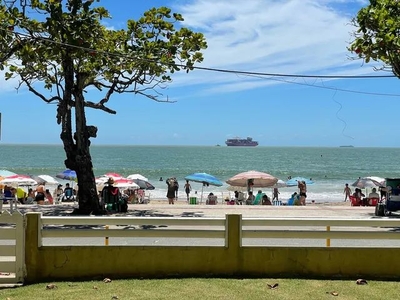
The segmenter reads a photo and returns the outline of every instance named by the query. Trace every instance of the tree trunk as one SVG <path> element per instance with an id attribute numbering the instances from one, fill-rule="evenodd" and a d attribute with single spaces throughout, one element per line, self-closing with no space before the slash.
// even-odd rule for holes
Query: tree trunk
<path id="1" fill-rule="evenodd" d="M 74 82 L 74 68 L 73 61 L 67 52 L 63 61 L 63 67 L 65 75 L 65 88 L 63 98 L 59 105 L 57 118 L 61 121 L 62 129 L 61 136 L 67 158 L 65 162 L 66 167 L 76 172 L 78 184 L 78 198 L 79 208 L 73 212 L 77 214 L 87 215 L 92 214 L 104 214 L 104 209 L 100 208 L 98 195 L 97 194 L 92 162 L 89 148 L 90 146 L 90 137 L 96 137 L 97 128 L 90 126 L 86 126 L 86 120 L 84 106 L 83 87 L 85 76 L 82 74 L 76 74 L 77 82 Z M 74 98 L 76 132 L 72 135 L 72 119 L 71 106 L 73 102 L 71 98 Z"/>
<path id="2" fill-rule="evenodd" d="M 77 214 L 104 214 L 104 209 L 100 208 L 99 199 L 96 187 L 92 161 L 90 151 L 90 138 L 97 136 L 97 128 L 93 126 L 87 126 L 86 121 L 84 101 L 83 91 L 86 78 L 85 74 L 78 73 L 76 76 L 76 83 L 73 90 L 75 105 L 75 116 L 76 132 L 74 136 L 76 147 L 74 158 L 74 170 L 76 171 L 78 180 L 78 192 L 79 210 L 76 211 Z"/>

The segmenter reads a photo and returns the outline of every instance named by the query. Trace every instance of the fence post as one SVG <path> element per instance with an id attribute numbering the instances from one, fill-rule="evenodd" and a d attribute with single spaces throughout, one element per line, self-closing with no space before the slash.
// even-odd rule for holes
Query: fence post
<path id="1" fill-rule="evenodd" d="M 242 247 L 242 215 L 240 214 L 227 214 L 226 216 L 225 231 L 225 247 L 230 248 L 237 249 L 241 247 Z"/>
<path id="2" fill-rule="evenodd" d="M 25 217 L 17 210 L 12 214 L 15 219 L 16 229 L 16 239 L 15 244 L 16 251 L 15 255 L 16 265 L 16 278 L 17 282 L 24 282 L 24 278 L 26 273 L 25 262 Z"/>
<path id="3" fill-rule="evenodd" d="M 107 235 L 105 238 L 105 246 L 108 246 L 109 244 L 109 238 Z M 105 229 L 108 230 L 109 229 L 109 225 L 105 225 Z"/>
<path id="4" fill-rule="evenodd" d="M 40 264 L 38 262 L 38 256 L 39 248 L 42 244 L 42 239 L 41 235 L 42 223 L 41 218 L 42 214 L 38 212 L 29 212 L 25 214 L 26 221 L 25 234 L 25 254 L 26 274 L 26 278 L 27 282 L 36 280 L 35 276 L 41 268 Z"/>
<path id="5" fill-rule="evenodd" d="M 328 239 L 330 238 L 326 239 L 326 247 L 330 247 L 330 239 Z M 330 232 L 330 226 L 327 226 L 326 229 L 327 232 Z"/>

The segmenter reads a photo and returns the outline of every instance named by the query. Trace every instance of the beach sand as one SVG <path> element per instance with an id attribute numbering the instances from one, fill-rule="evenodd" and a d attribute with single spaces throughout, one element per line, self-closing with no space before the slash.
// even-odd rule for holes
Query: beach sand
<path id="1" fill-rule="evenodd" d="M 373 217 L 375 208 L 373 207 L 352 207 L 349 202 L 333 203 L 332 202 L 313 204 L 308 204 L 305 206 L 265 206 L 259 205 L 255 206 L 247 205 L 228 205 L 224 204 L 210 205 L 201 204 L 193 205 L 187 204 L 186 200 L 179 200 L 173 205 L 169 205 L 167 201 L 162 199 L 152 199 L 149 204 L 128 204 L 128 213 L 118 214 L 114 214 L 114 216 L 129 216 L 152 217 L 208 217 L 212 218 L 219 217 L 224 218 L 226 214 L 240 214 L 244 217 L 277 217 L 281 218 L 290 217 L 305 217 L 328 218 L 358 218 Z M 71 213 L 77 205 L 72 203 L 64 203 L 56 205 L 18 205 L 18 209 L 23 213 L 32 212 L 40 212 L 46 216 L 71 216 Z M 2 210 L 9 209 L 9 205 L 4 205 Z"/>

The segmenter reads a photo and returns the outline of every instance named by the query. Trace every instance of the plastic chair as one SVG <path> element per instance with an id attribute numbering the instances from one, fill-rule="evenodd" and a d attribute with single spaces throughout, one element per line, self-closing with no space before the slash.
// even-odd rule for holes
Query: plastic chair
<path id="1" fill-rule="evenodd" d="M 351 205 L 352 206 L 361 206 L 361 202 L 357 197 L 353 196 L 350 195 L 349 198 Z"/>
<path id="2" fill-rule="evenodd" d="M 378 204 L 379 200 L 379 198 L 369 198 L 368 201 L 368 206 L 376 206 Z"/>

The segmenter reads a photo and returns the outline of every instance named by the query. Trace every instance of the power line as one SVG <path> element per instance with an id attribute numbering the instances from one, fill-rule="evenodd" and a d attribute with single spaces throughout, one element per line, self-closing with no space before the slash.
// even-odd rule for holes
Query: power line
<path id="1" fill-rule="evenodd" d="M 292 81 L 276 78 L 267 78 L 259 76 L 254 76 L 246 75 L 244 76 L 255 77 L 262 79 L 276 81 L 277 81 L 290 84 L 294 84 L 304 86 L 312 87 L 316 88 L 332 90 L 336 92 L 340 91 L 341 92 L 360 94 L 375 96 L 397 97 L 400 97 L 400 94 L 381 93 L 375 92 L 368 92 L 356 90 L 345 89 L 334 87 L 322 85 L 313 84 L 309 84 L 305 82 L 304 83 Z"/>
<path id="2" fill-rule="evenodd" d="M 398 77 L 394 74 L 388 75 L 316 75 L 296 74 L 274 73 L 247 71 L 233 70 L 217 68 L 206 67 L 196 66 L 192 66 L 193 69 L 223 73 L 227 73 L 241 75 L 263 76 L 274 77 L 299 78 L 306 78 L 329 79 L 372 79 L 389 78 L 393 78 Z M 42 37 L 33 37 L 34 39 L 43 41 L 55 44 L 69 48 L 73 48 L 78 49 L 89 52 L 94 51 L 97 53 L 115 57 L 123 58 L 131 60 L 136 60 L 146 62 L 157 62 L 157 60 L 133 57 L 126 55 L 118 53 L 112 53 L 108 52 L 80 46 L 70 44 L 56 41 Z M 182 64 L 172 63 L 163 63 L 166 65 L 175 66 L 183 68 L 187 66 Z M 31 36 L 23 33 L 11 32 L 17 36 L 21 36 L 31 38 Z M 10 31 L 0 28 L 1 31 L 5 31 L 9 32 Z"/>

